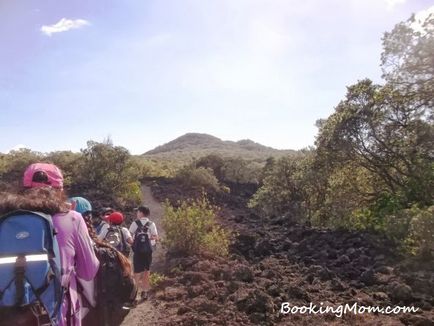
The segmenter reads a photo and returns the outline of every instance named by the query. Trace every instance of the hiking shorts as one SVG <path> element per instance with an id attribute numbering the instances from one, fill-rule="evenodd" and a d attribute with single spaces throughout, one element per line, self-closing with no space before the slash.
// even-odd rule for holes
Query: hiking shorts
<path id="1" fill-rule="evenodd" d="M 145 271 L 149 271 L 152 261 L 152 252 L 148 253 L 134 253 L 133 257 L 134 273 L 141 273 Z"/>

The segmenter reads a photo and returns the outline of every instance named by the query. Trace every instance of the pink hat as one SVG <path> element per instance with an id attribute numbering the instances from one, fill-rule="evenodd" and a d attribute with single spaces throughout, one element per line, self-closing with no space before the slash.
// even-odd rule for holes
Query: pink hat
<path id="1" fill-rule="evenodd" d="M 45 187 L 50 186 L 54 188 L 63 188 L 63 177 L 61 172 L 59 168 L 53 164 L 43 163 L 35 163 L 28 166 L 24 174 L 23 180 L 23 184 L 25 188 L 41 187 Z"/>

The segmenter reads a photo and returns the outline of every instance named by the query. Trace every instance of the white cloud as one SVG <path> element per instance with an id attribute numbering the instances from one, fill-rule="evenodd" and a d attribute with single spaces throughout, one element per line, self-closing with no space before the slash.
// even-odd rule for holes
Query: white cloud
<path id="1" fill-rule="evenodd" d="M 89 22 L 83 19 L 79 19 L 71 20 L 73 19 L 62 18 L 61 20 L 56 23 L 52 25 L 46 25 L 42 26 L 40 30 L 45 34 L 48 36 L 50 36 L 55 33 L 65 32 L 70 30 L 73 29 L 77 29 L 91 24 Z"/>
<path id="2" fill-rule="evenodd" d="M 406 2 L 406 0 L 385 0 L 386 3 L 389 9 L 391 9 L 396 6 L 396 5 L 401 4 Z"/>

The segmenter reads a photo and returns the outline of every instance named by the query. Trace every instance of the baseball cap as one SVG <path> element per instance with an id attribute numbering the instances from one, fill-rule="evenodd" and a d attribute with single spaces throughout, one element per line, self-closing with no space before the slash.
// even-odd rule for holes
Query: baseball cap
<path id="1" fill-rule="evenodd" d="M 69 202 L 71 202 L 74 210 L 82 214 L 88 212 L 92 212 L 92 207 L 89 201 L 86 199 L 82 197 L 71 197 L 69 200 Z"/>
<path id="2" fill-rule="evenodd" d="M 33 163 L 27 167 L 24 173 L 23 179 L 23 183 L 24 187 L 28 188 L 41 187 L 50 187 L 61 189 L 63 188 L 63 177 L 62 173 L 58 167 L 54 164 L 42 163 Z"/>
<path id="3" fill-rule="evenodd" d="M 114 212 L 110 214 L 107 219 L 110 223 L 117 225 L 121 225 L 124 220 L 124 217 L 122 213 L 118 212 Z"/>
<path id="4" fill-rule="evenodd" d="M 114 209 L 110 207 L 105 207 L 101 209 L 102 214 L 105 215 L 110 214 L 114 212 Z"/>

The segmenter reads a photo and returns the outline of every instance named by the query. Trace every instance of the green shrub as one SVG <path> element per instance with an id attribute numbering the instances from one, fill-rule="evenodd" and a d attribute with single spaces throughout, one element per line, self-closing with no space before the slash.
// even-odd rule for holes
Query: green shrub
<path id="1" fill-rule="evenodd" d="M 203 189 L 208 192 L 211 191 L 220 191 L 220 185 L 217 179 L 213 173 L 212 169 L 208 168 L 200 167 L 197 168 L 191 165 L 188 165 L 181 169 L 177 174 L 176 179 L 187 188 L 196 189 Z"/>
<path id="2" fill-rule="evenodd" d="M 160 283 L 164 281 L 167 278 L 164 275 L 157 273 L 154 272 L 150 274 L 150 278 L 149 280 L 151 287 L 155 287 L 156 286 Z"/>
<path id="3" fill-rule="evenodd" d="M 434 206 L 431 206 L 424 209 L 413 207 L 410 209 L 406 210 L 407 214 L 411 217 L 410 224 L 410 232 L 409 236 L 408 241 L 414 248 L 415 252 L 423 256 L 431 256 L 431 253 L 434 249 Z"/>
<path id="4" fill-rule="evenodd" d="M 163 224 L 166 234 L 164 242 L 168 249 L 189 255 L 205 253 L 217 256 L 225 256 L 228 254 L 229 240 L 229 233 L 216 223 L 216 215 L 219 209 L 211 204 L 203 195 L 200 199 L 190 200 L 180 202 L 178 207 L 171 206 L 168 201 L 164 204 L 165 214 L 163 220 Z"/>
<path id="5" fill-rule="evenodd" d="M 254 183 L 258 185 L 259 181 L 258 179 L 260 175 L 264 165 L 257 162 L 251 162 L 247 160 L 240 158 L 227 158 L 224 162 L 222 169 L 223 177 L 224 181 L 236 183 L 241 184 L 250 183 Z"/>
<path id="6" fill-rule="evenodd" d="M 303 191 L 301 165 L 301 160 L 289 157 L 279 159 L 272 167 L 267 167 L 266 175 L 264 179 L 261 187 L 250 200 L 248 204 L 249 207 L 255 209 L 264 216 L 283 215 L 289 213 L 298 217 L 303 215 L 304 195 Z"/>
<path id="7" fill-rule="evenodd" d="M 170 162 L 164 161 L 160 162 L 155 160 L 149 159 L 144 158 L 139 156 L 133 156 L 132 159 L 137 168 L 140 180 L 149 177 L 171 177 L 175 175 L 175 168 Z"/>
<path id="8" fill-rule="evenodd" d="M 139 171 L 135 162 L 127 149 L 119 146 L 115 146 L 109 141 L 101 143 L 89 141 L 86 149 L 82 150 L 82 157 L 79 163 L 79 173 L 74 181 L 82 189 L 72 189 L 77 192 L 87 194 L 90 198 L 97 197 L 101 197 L 109 199 L 119 205 L 137 205 L 140 201 L 140 194 Z"/>
<path id="9" fill-rule="evenodd" d="M 201 167 L 208 168 L 212 169 L 213 172 L 216 177 L 219 181 L 223 181 L 224 177 L 223 174 L 224 158 L 219 155 L 215 154 L 210 154 L 200 158 L 194 163 L 197 168 Z"/>
<path id="10" fill-rule="evenodd" d="M 20 149 L 11 151 L 7 154 L 1 155 L 0 174 L 0 180 L 6 184 L 16 187 L 20 186 L 22 183 L 22 178 L 25 170 L 29 165 L 33 163 L 42 161 L 44 157 L 43 153 L 36 152 L 29 149 Z"/>

